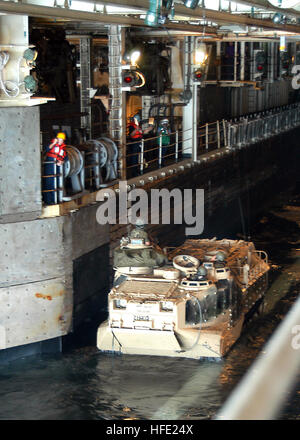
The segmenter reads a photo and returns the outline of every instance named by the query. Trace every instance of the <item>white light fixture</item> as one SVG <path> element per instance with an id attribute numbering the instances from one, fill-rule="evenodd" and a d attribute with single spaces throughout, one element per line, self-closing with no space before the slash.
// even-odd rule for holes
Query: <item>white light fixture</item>
<path id="1" fill-rule="evenodd" d="M 126 63 L 130 63 L 131 66 L 137 66 L 137 62 L 141 55 L 141 51 L 139 48 L 135 47 L 136 48 L 132 48 L 125 51 L 123 58 L 124 59 Z"/>
<path id="2" fill-rule="evenodd" d="M 204 65 L 208 57 L 207 51 L 206 50 L 206 46 L 204 42 L 199 43 L 197 41 L 195 51 L 195 55 L 194 64 L 197 65 L 201 66 Z"/>
<path id="3" fill-rule="evenodd" d="M 132 51 L 132 52 L 130 56 L 130 61 L 132 66 L 136 66 L 137 64 L 138 59 L 140 58 L 141 52 L 139 50 L 136 50 Z"/>

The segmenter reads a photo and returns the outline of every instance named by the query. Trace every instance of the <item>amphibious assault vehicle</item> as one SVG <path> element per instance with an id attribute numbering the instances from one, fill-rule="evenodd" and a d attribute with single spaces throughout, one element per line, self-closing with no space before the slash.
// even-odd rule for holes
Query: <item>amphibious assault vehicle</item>
<path id="1" fill-rule="evenodd" d="M 127 238 L 123 238 L 114 255 L 115 274 L 113 287 L 108 296 L 109 317 L 97 330 L 97 345 L 100 351 L 115 351 L 128 354 L 170 356 L 193 358 L 209 357 L 222 358 L 239 337 L 245 320 L 262 306 L 265 292 L 267 288 L 269 267 L 267 253 L 256 250 L 253 243 L 241 240 L 215 239 L 186 240 L 181 247 L 167 249 L 163 251 L 151 243 L 146 232 L 140 227 L 136 227 Z"/>

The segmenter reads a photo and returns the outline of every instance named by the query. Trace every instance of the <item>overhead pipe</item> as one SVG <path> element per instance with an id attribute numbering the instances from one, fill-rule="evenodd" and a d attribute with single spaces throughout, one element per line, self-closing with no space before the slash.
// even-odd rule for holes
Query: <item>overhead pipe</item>
<path id="1" fill-rule="evenodd" d="M 143 20 L 137 18 L 125 16 L 119 16 L 111 14 L 104 14 L 96 12 L 88 12 L 62 8 L 44 6 L 22 3 L 16 3 L 12 1 L 6 1 L 0 0 L 0 12 L 10 14 L 18 14 L 27 16 L 51 19 L 65 19 L 71 21 L 90 22 L 107 25 L 115 24 L 119 25 L 130 26 L 145 27 L 145 24 Z M 195 25 L 184 23 L 169 23 L 164 24 L 164 28 L 184 31 L 189 32 L 194 32 L 197 34 L 203 33 L 204 30 L 207 30 L 207 34 L 216 35 L 217 33 L 216 29 L 211 27 L 205 26 Z M 119 4 L 120 8 L 125 5 Z M 107 5 L 103 1 L 102 4 Z"/>
<path id="2" fill-rule="evenodd" d="M 159 23 L 159 19 L 161 7 L 161 0 L 149 0 L 149 8 L 146 15 L 145 20 L 145 24 L 149 26 L 157 26 Z"/>
<path id="3" fill-rule="evenodd" d="M 239 0 L 238 3 L 257 8 L 262 9 L 269 13 L 278 11 L 285 15 L 300 17 L 300 11 L 289 7 L 282 8 L 272 4 L 269 0 Z M 82 0 L 83 2 L 92 4 L 110 6 L 118 6 L 122 7 L 127 6 L 133 9 L 140 10 L 147 10 L 149 4 L 148 0 L 135 0 L 133 3 L 133 0 L 109 0 L 105 1 L 97 0 Z M 199 16 L 199 11 L 200 7 L 196 8 L 196 10 L 191 9 L 187 10 L 187 9 L 182 3 L 182 1 L 176 1 L 174 5 L 176 9 L 176 14 L 183 16 L 195 18 L 195 16 Z M 293 0 L 297 3 L 298 3 L 298 0 Z M 207 10 L 205 7 L 205 11 Z"/>

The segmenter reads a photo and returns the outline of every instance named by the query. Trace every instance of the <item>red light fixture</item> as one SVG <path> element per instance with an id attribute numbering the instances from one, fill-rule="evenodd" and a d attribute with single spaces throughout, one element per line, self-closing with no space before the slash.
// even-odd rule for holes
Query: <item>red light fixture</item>
<path id="1" fill-rule="evenodd" d="M 132 81 L 134 79 L 130 76 L 125 76 L 124 78 L 124 82 L 128 84 L 130 84 Z"/>
<path id="2" fill-rule="evenodd" d="M 135 76 L 133 72 L 129 71 L 124 71 L 122 74 L 122 86 L 125 87 L 131 87 L 135 86 L 136 82 Z"/>
<path id="3" fill-rule="evenodd" d="M 200 69 L 196 69 L 198 70 L 195 70 L 193 75 L 194 81 L 200 81 L 202 79 L 203 73 Z"/>

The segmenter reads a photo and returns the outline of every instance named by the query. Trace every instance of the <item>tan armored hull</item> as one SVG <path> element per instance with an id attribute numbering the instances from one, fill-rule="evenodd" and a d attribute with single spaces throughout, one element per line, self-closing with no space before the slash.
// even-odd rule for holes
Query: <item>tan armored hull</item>
<path id="1" fill-rule="evenodd" d="M 114 351 L 126 354 L 151 355 L 194 358 L 209 357 L 219 358 L 225 355 L 239 337 L 247 314 L 260 304 L 267 286 L 267 275 L 269 268 L 266 255 L 262 252 L 255 250 L 253 243 L 230 240 L 188 240 L 182 247 L 172 250 L 168 256 L 172 263 L 158 268 L 153 268 L 150 274 L 132 274 L 134 270 L 117 280 L 109 295 L 109 319 L 99 327 L 97 335 L 97 347 L 103 351 Z"/>
<path id="2" fill-rule="evenodd" d="M 171 331 L 149 330 L 113 329 L 110 328 L 107 320 L 98 328 L 97 337 L 97 346 L 99 350 L 107 352 L 118 352 L 122 354 L 149 355 L 157 356 L 180 357 L 196 359 L 210 357 L 219 358 L 224 356 L 240 336 L 244 318 L 240 318 L 236 325 L 228 330 L 225 324 L 223 329 L 211 329 L 201 330 L 198 336 L 199 330 L 195 329 L 182 330 L 178 332 Z M 185 342 L 186 350 L 178 341 L 178 337 Z"/>

